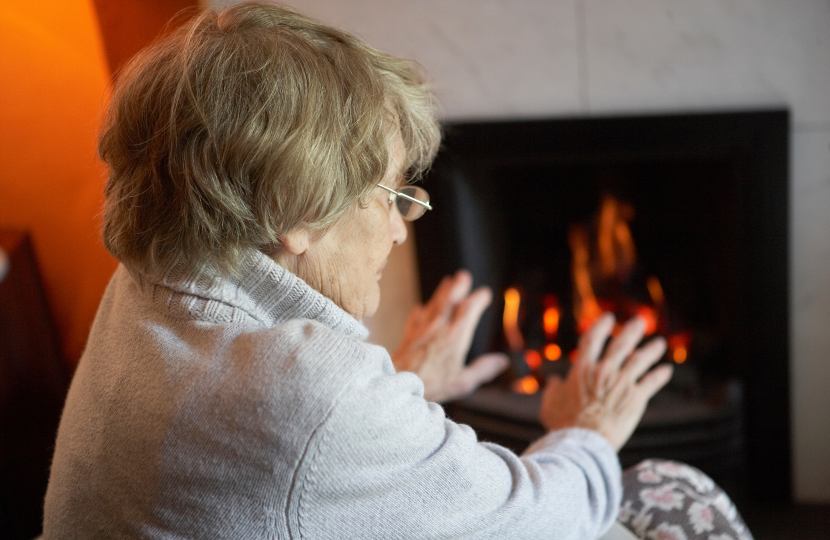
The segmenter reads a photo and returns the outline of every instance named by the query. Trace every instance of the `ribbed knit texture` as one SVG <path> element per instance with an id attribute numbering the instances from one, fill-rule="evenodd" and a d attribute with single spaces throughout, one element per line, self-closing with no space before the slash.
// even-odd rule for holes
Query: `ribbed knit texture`
<path id="1" fill-rule="evenodd" d="M 534 444 L 522 458 L 499 446 L 478 442 L 471 428 L 448 421 L 439 405 L 424 401 L 422 380 L 410 373 L 396 373 L 386 350 L 363 341 L 368 333 L 361 323 L 265 256 L 253 252 L 246 258 L 243 279 L 201 279 L 172 268 L 156 281 L 119 267 L 105 294 L 72 384 L 60 426 L 45 508 L 45 540 L 110 538 L 183 539 L 252 539 L 539 538 L 583 540 L 597 538 L 615 519 L 621 495 L 619 462 L 611 446 L 597 433 L 576 429 L 553 432 Z"/>

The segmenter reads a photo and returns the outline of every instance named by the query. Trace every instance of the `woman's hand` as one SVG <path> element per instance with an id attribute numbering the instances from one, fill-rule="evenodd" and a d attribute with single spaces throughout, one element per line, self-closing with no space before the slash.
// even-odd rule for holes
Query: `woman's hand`
<path id="1" fill-rule="evenodd" d="M 613 315 L 605 314 L 581 337 L 575 361 L 566 380 L 551 376 L 544 391 L 539 420 L 547 430 L 553 430 L 571 427 L 581 427 L 597 431 L 606 438 L 617 451 L 626 443 L 642 417 L 649 399 L 668 382 L 672 374 L 672 366 L 662 366 L 649 371 L 665 352 L 666 346 L 664 338 L 656 338 L 639 349 L 635 348 L 644 335 L 644 322 L 636 317 L 625 324 L 619 334 L 611 340 L 601 359 L 600 355 L 615 323 Z"/>
<path id="2" fill-rule="evenodd" d="M 453 276 L 444 278 L 427 304 L 415 307 L 408 317 L 402 342 L 392 358 L 397 370 L 415 372 L 424 382 L 426 399 L 432 401 L 447 401 L 464 396 L 485 382 L 491 380 L 508 366 L 508 360 L 505 354 L 498 353 L 483 355 L 466 367 L 464 363 L 476 327 L 483 312 L 489 305 L 492 299 L 490 288 L 482 287 L 471 293 L 472 277 L 468 272 L 460 270 Z"/>

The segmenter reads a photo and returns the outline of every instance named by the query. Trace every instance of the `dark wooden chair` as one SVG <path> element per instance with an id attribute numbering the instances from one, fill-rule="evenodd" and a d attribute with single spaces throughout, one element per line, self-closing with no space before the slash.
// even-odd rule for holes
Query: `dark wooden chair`
<path id="1" fill-rule="evenodd" d="M 41 533 L 44 498 L 58 423 L 71 375 L 61 355 L 57 332 L 48 307 L 29 236 L 22 232 L 0 231 L 0 246 L 8 258 L 8 270 L 0 281 L 0 537 L 11 540 L 20 539 L 30 540 Z"/>

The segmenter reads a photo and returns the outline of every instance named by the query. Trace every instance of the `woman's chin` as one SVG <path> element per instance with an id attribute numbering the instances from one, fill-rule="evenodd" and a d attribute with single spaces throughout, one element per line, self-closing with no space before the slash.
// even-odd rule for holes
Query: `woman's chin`
<path id="1" fill-rule="evenodd" d="M 372 294 L 366 300 L 363 307 L 363 312 L 361 317 L 354 317 L 359 320 L 363 318 L 367 318 L 375 315 L 379 307 L 380 299 L 380 292 L 379 287 L 376 283 L 374 294 Z"/>

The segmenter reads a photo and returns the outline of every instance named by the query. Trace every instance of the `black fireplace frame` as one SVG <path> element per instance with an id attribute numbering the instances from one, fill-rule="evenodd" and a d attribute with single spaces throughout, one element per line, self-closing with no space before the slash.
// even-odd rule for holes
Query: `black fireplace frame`
<path id="1" fill-rule="evenodd" d="M 436 210 L 416 223 L 416 239 L 423 296 L 428 299 L 443 275 L 463 266 L 471 270 L 477 283 L 489 284 L 498 292 L 506 284 L 487 251 L 488 237 L 498 242 L 499 231 L 475 210 L 476 198 L 487 196 L 470 189 L 460 190 L 452 178 L 461 175 L 469 178 L 511 160 L 576 162 L 629 159 L 699 158 L 730 159 L 753 183 L 738 194 L 741 205 L 751 208 L 736 225 L 741 241 L 738 257 L 743 277 L 741 315 L 748 330 L 738 337 L 744 358 L 734 369 L 744 385 L 744 439 L 746 447 L 747 493 L 758 503 L 791 503 L 792 491 L 789 354 L 789 111 L 776 109 L 770 110 L 684 114 L 447 123 L 442 148 L 423 185 L 430 191 Z M 479 353 L 485 345 L 478 335 L 471 354 Z M 442 205 L 455 210 L 442 213 Z"/>

